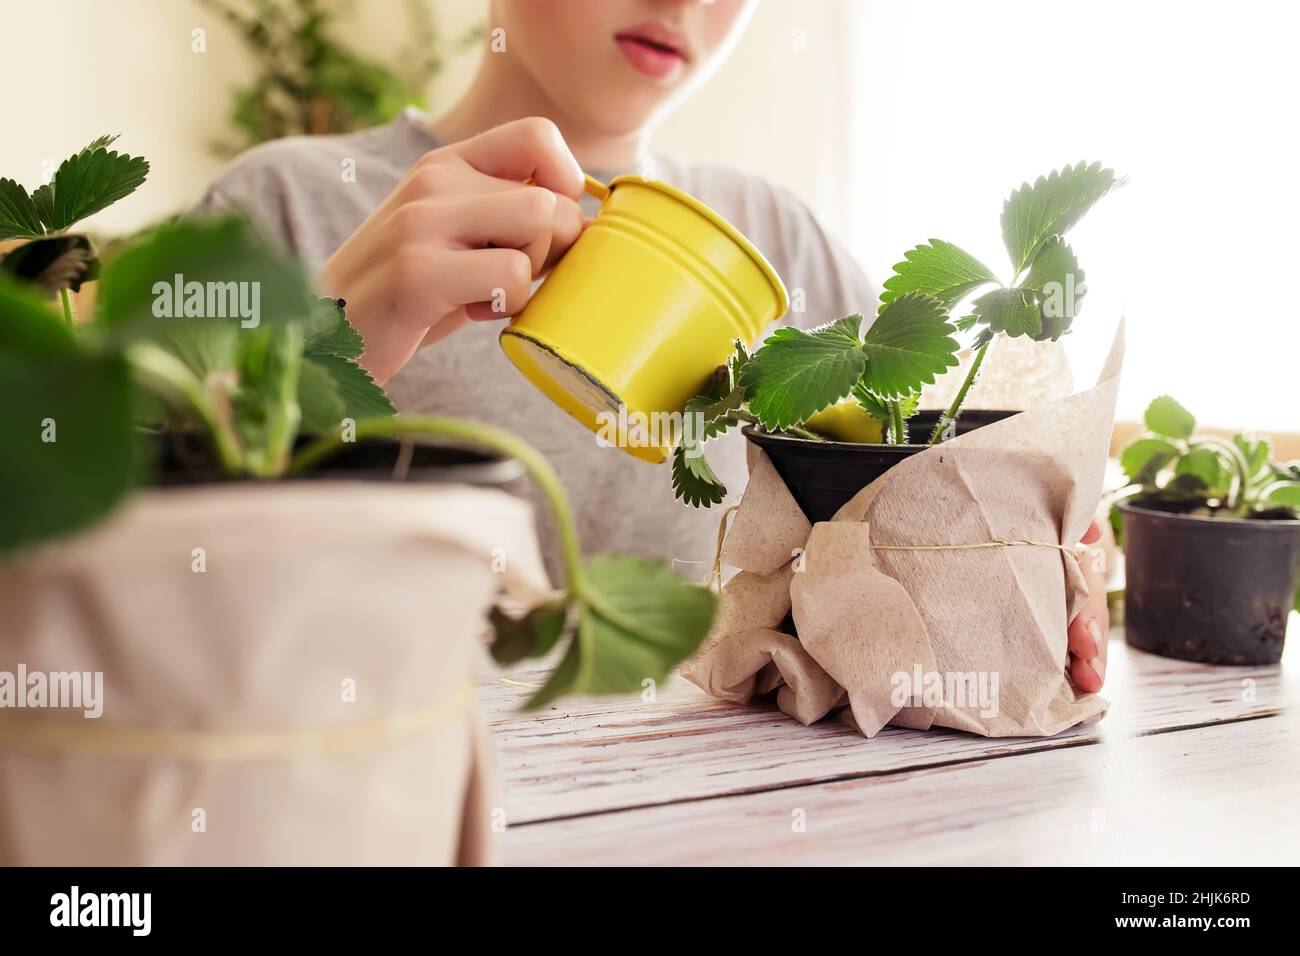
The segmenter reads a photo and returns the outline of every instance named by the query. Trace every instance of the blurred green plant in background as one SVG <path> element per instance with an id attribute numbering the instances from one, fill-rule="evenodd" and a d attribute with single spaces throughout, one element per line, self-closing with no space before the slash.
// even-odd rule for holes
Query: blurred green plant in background
<path id="1" fill-rule="evenodd" d="M 289 135 L 341 133 L 385 123 L 407 105 L 426 106 L 425 93 L 430 82 L 442 71 L 448 53 L 461 51 L 483 35 L 479 25 L 444 47 L 429 0 L 405 0 L 410 39 L 394 66 L 358 54 L 336 39 L 341 19 L 351 6 L 346 0 L 197 0 L 201 6 L 221 16 L 240 35 L 256 59 L 260 73 L 253 82 L 234 91 L 230 118 L 242 135 L 242 142 L 216 144 L 218 152 L 232 154 L 257 143 Z"/>

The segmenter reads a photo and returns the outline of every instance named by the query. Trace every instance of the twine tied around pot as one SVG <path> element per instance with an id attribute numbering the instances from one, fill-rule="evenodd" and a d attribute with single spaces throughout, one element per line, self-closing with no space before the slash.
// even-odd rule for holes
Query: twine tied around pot
<path id="1" fill-rule="evenodd" d="M 972 543 L 904 545 L 869 544 L 872 549 L 886 551 L 952 551 L 1024 546 L 1054 549 L 1075 556 L 1086 553 L 1090 549 L 1082 544 L 1072 547 L 1053 542 L 1037 541 L 1026 539 L 994 539 L 989 541 Z M 742 506 L 738 502 L 724 510 L 720 519 L 713 564 L 705 582 L 706 587 L 720 591 L 722 580 L 722 555 L 730 517 Z"/>
<path id="2" fill-rule="evenodd" d="M 249 762 L 283 760 L 311 756 L 337 756 L 367 751 L 388 743 L 431 732 L 456 717 L 472 699 L 475 683 L 468 679 L 454 693 L 420 710 L 391 716 L 372 718 L 342 725 L 302 730 L 262 731 L 222 731 L 178 730 L 98 725 L 93 720 L 0 719 L 0 746 L 54 753 L 74 753 L 201 762 Z"/>

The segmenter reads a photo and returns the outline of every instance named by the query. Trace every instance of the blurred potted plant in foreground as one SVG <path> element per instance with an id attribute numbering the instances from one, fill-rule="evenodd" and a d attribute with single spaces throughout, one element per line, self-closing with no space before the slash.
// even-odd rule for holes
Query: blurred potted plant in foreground
<path id="1" fill-rule="evenodd" d="M 1125 627 L 1128 643 L 1141 649 L 1175 658 L 1219 664 L 1272 664 L 1281 657 L 1290 609 L 1300 609 L 1297 587 L 1300 564 L 1300 462 L 1273 462 L 1269 439 L 1238 432 L 1231 441 L 1195 434 L 1195 417 L 1171 397 L 1161 395 L 1150 404 L 1144 415 L 1147 432 L 1126 445 L 1120 460 L 1130 484 L 1112 512 L 1112 522 L 1126 552 Z"/>
<path id="2" fill-rule="evenodd" d="M 242 143 L 217 145 L 218 152 L 231 154 L 261 142 L 290 135 L 316 135 L 347 132 L 385 123 L 407 105 L 424 107 L 427 87 L 445 66 L 444 46 L 427 0 L 405 0 L 410 40 L 396 68 L 354 52 L 337 39 L 340 16 L 349 6 L 339 0 L 197 0 L 236 29 L 256 59 L 261 74 L 250 84 L 235 90 L 230 117 L 245 139 Z M 477 26 L 450 44 L 451 52 L 459 52 L 482 35 Z"/>
<path id="3" fill-rule="evenodd" d="M 714 597 L 647 559 L 608 555 L 585 565 L 564 489 L 546 459 L 509 432 L 471 421 L 396 415 L 386 395 L 359 363 L 363 341 L 345 318 L 344 302 L 316 298 L 303 267 L 271 246 L 240 216 L 178 221 L 149 230 L 103 269 L 97 313 L 77 328 L 66 310 L 62 321 L 21 285 L 62 289 L 100 267 L 84 250 L 50 279 L 51 268 L 26 267 L 49 241 L 41 230 L 61 228 L 114 202 L 142 182 L 148 163 L 106 152 L 105 136 L 63 164 L 53 183 L 30 196 L 11 180 L 0 180 L 0 227 L 38 237 L 0 262 L 0 349 L 0 445 L 10 451 L 0 475 L 0 500 L 10 503 L 0 534 L 0 554 L 84 527 L 113 509 L 142 478 L 139 454 L 159 455 L 165 471 L 143 475 L 143 483 L 291 478 L 322 469 L 355 442 L 421 437 L 480 448 L 517 460 L 541 487 L 554 511 L 564 552 L 568 590 L 520 622 L 498 612 L 496 655 L 505 662 L 544 654 L 569 637 L 569 654 L 532 705 L 571 691 L 614 692 L 640 690 L 642 678 L 661 678 L 700 643 L 712 614 Z M 51 421 L 56 439 L 43 438 L 41 422 Z"/>
<path id="4" fill-rule="evenodd" d="M 697 649 L 712 622 L 717 598 L 657 561 L 621 554 L 584 559 L 565 491 L 547 460 L 514 434 L 469 420 L 399 415 L 359 362 L 364 345 L 339 302 L 314 296 L 305 270 L 237 216 L 179 221 L 149 230 L 103 265 L 95 312 L 75 325 L 52 309 L 45 269 L 0 275 L 0 651 L 0 670 L 102 671 L 107 706 L 92 727 L 47 707 L 19 714 L 0 709 L 0 778 L 15 781 L 21 803 L 0 814 L 0 864 L 451 863 L 486 859 L 464 846 L 487 844 L 493 786 L 482 783 L 487 743 L 472 705 L 481 639 L 491 625 L 493 655 L 504 663 L 556 653 L 551 673 L 528 702 L 538 708 L 565 694 L 639 692 Z M 125 189 L 121 176 L 66 177 L 61 169 L 52 190 L 30 195 L 5 179 L 3 218 L 35 236 L 112 202 Z M 559 592 L 547 587 L 527 505 L 499 490 L 463 487 L 466 465 L 488 484 L 513 461 L 539 484 L 554 512 L 567 580 Z M 197 792 L 235 840 L 190 841 L 191 795 Z M 66 168 L 116 168 L 98 140 Z M 93 786 L 121 824 L 107 831 L 81 794 Z M 177 800 L 140 801 L 166 774 Z M 402 481 L 442 481 L 438 490 Z M 43 813 L 50 827 L 25 825 Z"/>

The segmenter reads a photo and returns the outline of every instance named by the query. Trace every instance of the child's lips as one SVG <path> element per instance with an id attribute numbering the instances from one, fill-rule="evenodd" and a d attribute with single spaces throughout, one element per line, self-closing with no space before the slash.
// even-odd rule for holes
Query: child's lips
<path id="1" fill-rule="evenodd" d="M 624 56 L 634 68 L 645 75 L 655 79 L 665 79 L 672 75 L 683 67 L 686 61 L 685 55 L 675 48 L 638 35 L 634 33 L 623 33 L 615 36 L 615 40 Z"/>

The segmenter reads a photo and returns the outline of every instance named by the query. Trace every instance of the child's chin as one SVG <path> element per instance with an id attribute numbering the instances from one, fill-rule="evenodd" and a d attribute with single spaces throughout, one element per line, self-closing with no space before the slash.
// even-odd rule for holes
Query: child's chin
<path id="1" fill-rule="evenodd" d="M 674 97 L 675 91 L 654 85 L 639 77 L 634 81 L 635 87 L 621 92 L 620 96 L 608 95 L 603 97 L 593 118 L 598 128 L 608 135 L 633 135 L 639 133 Z"/>

